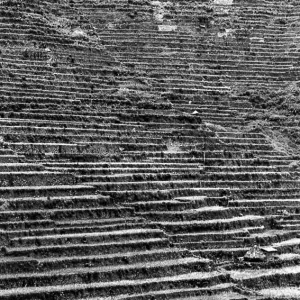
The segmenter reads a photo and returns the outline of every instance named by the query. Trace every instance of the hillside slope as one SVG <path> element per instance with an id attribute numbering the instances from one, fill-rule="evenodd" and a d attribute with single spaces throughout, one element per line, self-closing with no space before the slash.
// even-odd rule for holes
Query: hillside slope
<path id="1" fill-rule="evenodd" d="M 115 0 L 111 1 L 81 0 L 34 1 L 8 0 L 0 2 L 0 108 L 0 300 L 91 299 L 183 299 L 244 299 L 297 298 L 299 281 L 299 177 L 297 144 L 286 131 L 298 127 L 296 114 L 290 120 L 282 117 L 291 115 L 293 99 L 297 99 L 298 66 L 297 19 L 300 12 L 297 1 L 179 1 Z M 278 258 L 251 264 L 240 259 L 255 244 L 275 247 Z M 285 287 L 286 294 L 279 293 L 278 287 Z"/>

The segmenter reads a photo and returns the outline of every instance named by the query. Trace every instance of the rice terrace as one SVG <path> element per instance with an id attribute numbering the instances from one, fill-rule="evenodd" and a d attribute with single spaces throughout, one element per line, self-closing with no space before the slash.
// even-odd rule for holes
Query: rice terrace
<path id="1" fill-rule="evenodd" d="M 0 5 L 0 300 L 259 300 L 300 299 L 300 0 L 1 0 Z"/>

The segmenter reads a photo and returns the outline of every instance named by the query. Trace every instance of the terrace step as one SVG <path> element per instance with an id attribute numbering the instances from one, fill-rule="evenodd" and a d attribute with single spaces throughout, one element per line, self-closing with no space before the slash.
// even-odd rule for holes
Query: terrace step
<path id="1" fill-rule="evenodd" d="M 3 230 L 31 230 L 36 229 L 42 227 L 52 227 L 55 225 L 53 220 L 52 220 L 45 218 L 46 219 L 26 220 L 14 221 L 0 222 L 0 228 Z M 0 233 L 3 234 L 3 232 Z"/>
<path id="2" fill-rule="evenodd" d="M 77 143 L 105 142 L 109 142 L 130 143 L 134 142 L 137 143 L 145 143 L 162 144 L 163 142 L 162 137 L 151 137 L 131 136 L 127 137 L 124 135 L 120 136 L 120 135 L 116 136 L 108 135 L 109 136 L 101 135 L 66 135 L 65 133 L 59 135 L 51 134 L 38 134 L 34 133 L 30 134 L 18 133 L 8 133 L 10 134 L 3 135 L 5 142 L 10 143 L 21 143 L 19 142 L 28 143 L 32 142 L 37 143 L 68 143 L 72 144 Z"/>
<path id="3" fill-rule="evenodd" d="M 109 241 L 114 242 L 135 240 L 145 238 L 163 238 L 164 236 L 163 231 L 156 229 L 143 229 L 140 228 L 136 229 L 132 229 L 116 231 L 100 232 L 83 233 L 65 234 L 58 234 L 41 236 L 25 237 L 14 238 L 10 239 L 10 247 L 27 246 L 31 246 L 35 245 L 46 246 L 60 245 L 64 244 L 97 243 L 101 242 L 104 243 Z"/>
<path id="4" fill-rule="evenodd" d="M 233 172 L 234 173 L 242 173 L 247 172 L 252 173 L 257 172 L 263 174 L 271 174 L 277 172 L 279 172 L 285 174 L 289 172 L 290 170 L 287 163 L 286 167 L 285 165 L 276 165 L 272 164 L 269 160 L 267 163 L 272 165 L 262 165 L 256 164 L 258 165 L 248 166 L 238 165 L 240 162 L 238 159 L 236 162 L 237 165 L 230 166 L 221 166 L 207 165 L 207 161 L 206 160 L 206 165 L 204 169 L 206 172 L 222 174 L 223 173 L 228 174 Z M 248 164 L 250 163 L 248 160 Z"/>
<path id="5" fill-rule="evenodd" d="M 248 215 L 244 216 L 230 218 L 226 219 L 219 219 L 200 221 L 195 220 L 193 221 L 176 221 L 172 222 L 168 221 L 152 222 L 155 224 L 157 224 L 163 228 L 169 233 L 174 234 L 193 232 L 200 232 L 221 230 L 225 231 L 226 230 L 230 230 L 246 228 L 251 227 L 258 227 L 263 226 L 265 221 L 265 217 Z"/>
<path id="6" fill-rule="evenodd" d="M 176 298 L 176 300 L 180 300 L 178 299 L 185 300 L 216 300 L 220 299 L 229 300 L 263 300 L 263 298 L 258 296 L 254 296 L 248 295 L 246 296 L 237 292 L 223 292 L 215 295 L 203 296 L 189 297 L 185 298 L 185 297 Z"/>
<path id="7" fill-rule="evenodd" d="M 239 193 L 237 190 L 235 192 L 232 188 L 233 193 L 238 193 L 236 194 L 241 195 L 240 198 L 245 199 L 243 200 L 250 199 L 261 199 L 259 200 L 268 199 L 285 199 L 300 198 L 299 190 L 297 188 L 289 187 L 273 187 L 272 189 L 268 188 L 255 188 L 257 189 L 247 188 L 241 189 Z"/>
<path id="8" fill-rule="evenodd" d="M 171 188 L 169 189 L 159 189 L 135 190 L 113 191 L 102 191 L 101 195 L 106 195 L 111 197 L 116 203 L 129 203 L 139 201 L 160 200 L 165 199 L 163 200 L 172 199 L 178 197 L 199 195 L 201 196 L 205 195 L 212 196 L 219 196 L 220 193 L 226 193 L 229 189 L 223 188 L 225 189 L 213 188 L 183 188 L 177 189 Z"/>
<path id="9" fill-rule="evenodd" d="M 0 172 L 0 187 L 17 186 L 36 186 L 59 185 L 59 184 L 66 185 L 71 185 L 76 183 L 76 178 L 71 174 L 63 173 L 59 172 L 39 171 L 18 171 L 16 172 L 12 171 L 7 172 Z"/>
<path id="10" fill-rule="evenodd" d="M 51 270 L 60 270 L 58 269 L 89 267 L 117 265 L 127 263 L 137 263 L 155 261 L 161 261 L 171 259 L 178 259 L 190 256 L 189 252 L 185 249 L 175 248 L 161 248 L 163 249 L 158 249 L 143 251 L 126 252 L 102 255 L 102 254 L 82 256 L 76 256 L 68 257 L 70 256 L 40 258 L 18 257 L 2 257 L 0 260 L 0 265 L 2 269 L 2 274 L 22 273 L 27 272 L 43 272 Z M 205 259 L 198 259 L 198 264 L 203 266 L 203 268 L 211 262 Z"/>
<path id="11" fill-rule="evenodd" d="M 197 258 L 193 257 L 188 257 L 184 258 L 178 258 L 173 260 L 169 259 L 163 261 L 141 262 L 143 263 L 126 264 L 84 268 L 72 268 L 48 271 L 47 272 L 27 273 L 10 274 L 0 275 L 0 279 L 3 284 L 3 287 L 8 290 L 22 286 L 32 287 L 37 286 L 53 286 L 75 284 L 103 282 L 111 281 L 111 279 L 118 280 L 141 280 L 147 278 L 163 276 L 167 274 L 170 276 L 186 272 L 193 268 L 195 272 L 201 271 L 202 267 Z"/>
<path id="12" fill-rule="evenodd" d="M 253 200 L 239 200 L 229 201 L 229 206 L 234 207 L 252 207 L 273 206 L 284 206 L 282 207 L 289 206 L 299 206 L 300 200 L 300 199 L 283 199 L 277 198 L 279 199 L 275 199 Z"/>
<path id="13" fill-rule="evenodd" d="M 12 210 L 0 211 L 1 221 L 13 221 L 43 219 L 61 220 L 62 219 L 69 220 L 74 218 L 83 219 L 96 218 L 125 217 L 132 216 L 134 212 L 132 208 L 109 206 L 103 206 L 105 207 L 82 208 L 49 209 L 47 210 L 43 209 L 33 210 Z"/>
<path id="14" fill-rule="evenodd" d="M 248 178 L 242 178 L 242 180 L 238 180 L 230 179 L 225 181 L 223 176 L 223 180 L 209 180 L 209 178 L 204 178 L 207 180 L 167 180 L 122 182 L 89 182 L 83 183 L 90 186 L 94 186 L 100 193 L 111 192 L 137 191 L 142 190 L 146 191 L 149 190 L 154 190 L 183 189 L 187 188 L 194 189 L 217 188 L 215 187 L 224 188 L 231 188 L 232 190 L 240 188 L 240 193 L 243 194 L 256 188 L 255 193 L 258 193 L 261 188 L 264 188 L 264 192 L 270 191 L 274 186 L 274 191 L 281 191 L 276 187 L 281 186 L 282 191 L 294 188 L 296 191 L 300 186 L 300 180 L 279 179 L 271 180 L 266 179 L 252 180 Z"/>
<path id="15" fill-rule="evenodd" d="M 204 241 L 219 241 L 226 240 L 230 238 L 235 238 L 239 237 L 243 238 L 249 236 L 249 231 L 243 228 L 244 229 L 231 230 L 221 231 L 223 232 L 217 231 L 195 232 L 186 233 L 180 234 L 169 235 L 171 241 L 179 243 L 191 242 Z"/>
<path id="16" fill-rule="evenodd" d="M 223 218 L 224 219 L 240 215 L 240 212 L 233 209 L 217 206 L 209 206 L 207 207 L 203 207 L 192 209 L 183 210 L 175 211 L 153 211 L 141 212 L 137 213 L 137 215 L 156 222 L 163 221 L 170 221 L 203 220 L 207 220 L 218 219 Z"/>
<path id="17" fill-rule="evenodd" d="M 53 224 L 53 226 L 46 229 L 40 228 L 36 229 L 24 230 L 7 230 L 2 234 L 7 240 L 12 238 L 48 236 L 51 235 L 78 234 L 89 233 L 112 232 L 120 230 L 129 230 L 133 229 L 137 230 L 143 228 L 156 228 L 155 226 L 147 225 L 145 224 L 144 220 L 139 221 L 133 219 L 131 223 L 129 218 L 125 219 L 124 217 L 124 221 L 115 224 L 99 225 L 94 225 L 90 224 L 90 226 L 86 225 L 78 226 L 62 226 L 58 227 L 57 224 Z"/>
<path id="18" fill-rule="evenodd" d="M 120 252 L 127 252 L 149 250 L 165 248 L 169 246 L 169 240 L 166 238 L 147 238 L 145 239 L 116 242 L 100 243 L 88 244 L 84 243 L 78 244 L 59 245 L 49 246 L 39 246 L 12 248 L 7 247 L 3 248 L 3 254 L 7 256 L 15 256 L 46 257 L 50 256 L 57 257 L 69 255 L 69 256 L 80 255 L 96 255 L 100 253 L 105 254 L 110 254 Z"/>
<path id="19" fill-rule="evenodd" d="M 227 248 L 239 247 L 243 245 L 249 246 L 249 242 L 248 244 L 241 240 L 227 239 L 229 240 L 223 241 L 208 241 L 190 242 L 186 242 L 184 243 L 184 247 L 191 250 L 196 250 L 217 249 L 221 249 L 223 250 Z M 175 248 L 176 247 L 180 247 L 182 243 L 174 243 Z"/>
<path id="20" fill-rule="evenodd" d="M 168 297 L 168 299 L 193 299 L 193 297 L 197 297 L 197 299 L 204 300 L 217 300 L 219 299 L 230 300 L 234 299 L 239 300 L 247 300 L 244 298 L 239 298 L 239 295 L 231 291 L 234 289 L 235 285 L 231 283 L 225 283 L 223 284 L 219 284 L 207 287 L 192 288 L 188 288 L 170 289 L 158 291 L 154 291 L 146 293 L 139 293 L 131 295 L 119 295 L 114 298 L 117 300 L 146 300 L 153 299 L 153 297 L 157 299 L 164 299 L 160 297 Z M 84 298 L 87 300 L 109 300 L 109 298 L 103 297 L 105 298 L 100 298 Z"/>
<path id="21" fill-rule="evenodd" d="M 206 163 L 211 163 L 215 161 L 221 165 L 227 165 L 234 158 L 238 159 L 239 165 L 249 166 L 254 165 L 269 165 L 269 162 L 274 162 L 275 165 L 288 164 L 293 160 L 291 157 L 282 155 L 280 157 L 276 151 L 263 152 L 257 151 L 249 152 L 216 150 L 209 151 L 197 150 L 194 149 L 193 151 L 185 151 L 179 150 L 175 152 L 167 151 L 159 152 L 161 151 L 145 151 L 142 153 L 145 157 L 150 158 L 154 160 L 164 158 L 179 158 L 194 157 L 205 158 Z M 130 156 L 135 156 L 141 155 L 141 151 L 127 151 L 126 153 Z M 256 157 L 257 154 L 260 157 Z"/>
<path id="22" fill-rule="evenodd" d="M 238 247 L 236 248 L 226 248 L 222 249 L 218 248 L 214 248 L 203 250 L 191 250 L 191 253 L 197 256 L 199 256 L 205 258 L 217 260 L 226 260 L 241 257 L 243 257 L 250 248 L 251 247 Z"/>
<path id="23" fill-rule="evenodd" d="M 163 151 L 166 150 L 166 145 L 157 144 L 153 143 L 135 143 L 99 142 L 94 142 L 66 143 L 27 143 L 9 143 L 10 147 L 15 151 L 19 153 L 31 153 L 35 154 L 46 153 L 80 153 L 78 154 L 93 153 L 118 152 L 122 149 L 126 151 L 129 150 L 137 150 L 142 151 L 147 149 L 159 151 Z"/>
<path id="24" fill-rule="evenodd" d="M 126 206 L 134 207 L 135 211 L 138 212 L 163 211 L 177 211 L 189 209 L 195 209 L 201 207 L 210 206 L 223 205 L 227 205 L 228 201 L 226 197 L 217 197 L 195 196 L 189 196 L 191 197 L 185 196 L 187 197 L 177 197 L 171 200 L 160 200 L 142 201 L 127 203 L 122 204 Z"/>
<path id="25" fill-rule="evenodd" d="M 278 225 L 277 225 L 279 229 L 286 231 L 293 231 L 298 232 L 300 229 L 300 224 L 281 224 L 281 222 L 278 222 Z"/>
<path id="26" fill-rule="evenodd" d="M 0 300 L 6 300 L 27 299 L 35 297 L 43 297 L 46 295 L 53 298 L 59 296 L 63 292 L 65 297 L 71 297 L 74 299 L 80 299 L 82 295 L 93 297 L 106 295 L 108 291 L 114 292 L 109 294 L 111 295 L 140 293 L 141 289 L 145 292 L 173 289 L 177 287 L 184 288 L 194 288 L 195 285 L 202 287 L 205 285 L 208 286 L 228 282 L 228 276 L 217 272 L 211 272 L 207 273 L 203 272 L 193 272 L 193 273 L 155 278 L 140 280 L 125 280 L 110 282 L 84 284 L 57 286 L 20 288 L 8 290 L 0 290 Z"/>
<path id="27" fill-rule="evenodd" d="M 17 162 L 13 162 L 11 163 L 7 163 L 3 164 L 3 163 L 0 164 L 0 168 L 1 172 L 20 172 L 39 171 L 44 171 L 45 169 L 43 165 L 34 163 L 25 163 Z"/>
<path id="28" fill-rule="evenodd" d="M 90 218 L 86 219 L 66 220 L 56 220 L 55 223 L 56 227 L 60 228 L 69 227 L 75 227 L 73 228 L 79 227 L 88 226 L 86 227 L 93 226 L 111 226 L 121 224 L 123 224 L 127 222 L 130 223 L 135 223 L 135 222 L 139 223 L 143 221 L 144 221 L 144 219 L 137 217 L 132 217 L 124 218 L 126 217 L 116 218 L 99 219 L 99 218 L 94 219 Z"/>
<path id="29" fill-rule="evenodd" d="M 167 166 L 155 167 L 155 166 L 147 168 L 148 167 L 134 168 L 116 168 L 112 167 L 104 168 L 60 168 L 55 167 L 55 168 L 46 167 L 46 169 L 50 171 L 71 172 L 75 174 L 82 174 L 76 176 L 79 178 L 88 179 L 89 177 L 93 179 L 99 179 L 99 181 L 102 179 L 111 179 L 112 182 L 124 176 L 124 178 L 137 177 L 148 176 L 153 175 L 168 174 L 172 174 L 174 173 L 179 175 L 192 174 L 203 171 L 203 167 L 198 163 L 198 166 L 194 166 L 178 167 Z"/>
<path id="30" fill-rule="evenodd" d="M 242 282 L 246 287 L 250 288 L 261 289 L 269 287 L 286 286 L 292 284 L 297 284 L 299 279 L 300 273 L 300 266 L 288 266 L 290 267 L 285 267 L 278 269 L 270 269 L 250 270 L 236 271 L 230 273 L 235 282 Z"/>
<path id="31" fill-rule="evenodd" d="M 108 169 L 112 168 L 113 169 L 123 169 L 128 170 L 135 169 L 158 168 L 176 168 L 199 167 L 199 164 L 172 163 L 158 163 L 150 161 L 143 162 L 140 161 L 136 162 L 85 162 L 67 163 L 61 162 L 47 163 L 43 165 L 47 167 L 67 168 L 71 168 L 75 170 L 78 168 L 79 170 L 82 169 L 106 168 Z"/>
<path id="32" fill-rule="evenodd" d="M 188 201 L 167 200 L 154 200 L 150 202 L 144 201 L 137 202 L 125 203 L 124 206 L 126 206 L 133 207 L 137 213 L 140 212 L 145 212 L 154 211 L 158 209 L 161 210 L 174 211 L 187 209 L 192 207 L 192 203 Z"/>
<path id="33" fill-rule="evenodd" d="M 258 292 L 261 296 L 262 294 L 263 299 L 279 299 L 287 299 L 285 300 L 292 299 L 299 299 L 300 295 L 299 287 L 298 286 L 292 287 L 294 286 L 281 286 L 279 287 L 271 287 L 259 289 Z"/>
<path id="34" fill-rule="evenodd" d="M 230 172 L 226 173 L 218 172 L 213 173 L 207 172 L 199 167 L 196 169 L 188 169 L 187 172 L 182 173 L 180 169 L 179 172 L 174 172 L 170 173 L 165 170 L 160 171 L 162 172 L 151 173 L 147 173 L 147 170 L 145 173 L 123 174 L 105 175 L 107 176 L 95 175 L 75 175 L 79 181 L 85 181 L 89 183 L 88 179 L 90 178 L 97 182 L 111 182 L 111 183 L 116 182 L 130 182 L 137 181 L 135 182 L 148 181 L 169 181 L 188 180 L 197 179 L 203 181 L 216 181 L 220 180 L 227 181 L 254 181 L 286 179 L 292 179 L 292 175 L 288 172 L 263 172 L 259 171 L 253 172 L 243 172 L 241 169 L 241 172 Z M 87 170 L 83 171 L 86 172 Z"/>
<path id="35" fill-rule="evenodd" d="M 115 183 L 122 182 L 129 182 L 145 180 L 151 181 L 155 180 L 159 181 L 164 180 L 176 180 L 183 179 L 181 180 L 196 179 L 200 179 L 204 177 L 200 174 L 202 170 L 199 168 L 194 170 L 189 169 L 186 173 L 181 173 L 181 170 L 177 173 L 168 173 L 164 168 L 161 172 L 151 173 L 146 173 L 122 174 L 108 175 L 104 176 L 98 175 L 75 175 L 79 182 L 89 182 L 92 180 L 96 182 L 117 182 Z"/>
<path id="36" fill-rule="evenodd" d="M 6 163 L 4 164 L 13 163 L 21 163 L 25 160 L 25 156 L 10 154 L 11 155 L 7 154 L 9 155 L 0 155 L 0 162 L 1 164 Z"/>
<path id="37" fill-rule="evenodd" d="M 65 208 L 63 209 L 72 208 L 94 208 L 94 207 L 112 204 L 110 198 L 106 196 L 98 195 L 81 195 L 79 196 L 66 196 L 58 197 L 54 196 L 50 197 L 30 197 L 18 198 L 0 199 L 0 207 L 4 205 L 6 210 L 26 210 L 30 209 L 34 210 L 39 209 L 56 209 Z"/>
<path id="38" fill-rule="evenodd" d="M 11 199 L 9 198 L 31 197 L 59 196 L 82 195 L 89 195 L 95 192 L 95 188 L 91 186 L 85 185 L 54 185 L 52 186 L 26 186 L 4 187 L 0 187 L 0 198 Z"/>
<path id="39" fill-rule="evenodd" d="M 288 253 L 297 252 L 300 246 L 300 239 L 299 237 L 295 237 L 297 238 L 294 238 L 276 243 L 273 244 L 273 247 L 277 249 L 278 253 Z"/>
<path id="40" fill-rule="evenodd" d="M 71 128 L 82 129 L 86 128 L 91 129 L 106 129 L 125 130 L 129 130 L 143 128 L 143 126 L 138 124 L 134 125 L 126 122 L 121 124 L 116 122 L 108 123 L 85 122 L 75 121 L 41 120 L 33 119 L 27 118 L 29 119 L 7 118 L 0 118 L 0 124 L 7 126 L 20 126 L 22 127 L 27 126 L 31 128 L 36 127 L 42 127 L 55 128 L 59 126 L 63 129 L 66 128 Z"/>
<path id="41" fill-rule="evenodd" d="M 200 196 L 196 195 L 198 196 L 186 196 L 178 197 L 174 198 L 174 200 L 182 202 L 188 202 L 193 204 L 197 207 L 212 206 L 227 206 L 228 204 L 228 198 L 223 196 L 224 197 L 212 196 Z"/>
<path id="42" fill-rule="evenodd" d="M 286 221 L 290 220 L 294 220 L 296 221 L 300 220 L 300 214 L 298 213 L 294 213 L 296 214 L 287 215 L 289 216 L 284 216 L 284 220 L 288 220 Z"/>

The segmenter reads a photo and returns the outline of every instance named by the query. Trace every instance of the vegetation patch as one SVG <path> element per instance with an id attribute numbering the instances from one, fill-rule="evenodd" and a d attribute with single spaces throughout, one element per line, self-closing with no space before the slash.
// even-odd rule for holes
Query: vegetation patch
<path id="1" fill-rule="evenodd" d="M 269 89 L 250 89 L 241 91 L 238 95 L 246 98 L 250 102 L 254 109 L 244 115 L 247 124 L 242 128 L 245 132 L 255 132 L 264 134 L 277 151 L 291 155 L 299 155 L 300 153 L 299 149 L 300 141 L 299 129 L 300 121 L 299 115 L 300 111 L 300 84 L 295 82 L 282 89 L 273 90 Z"/>

